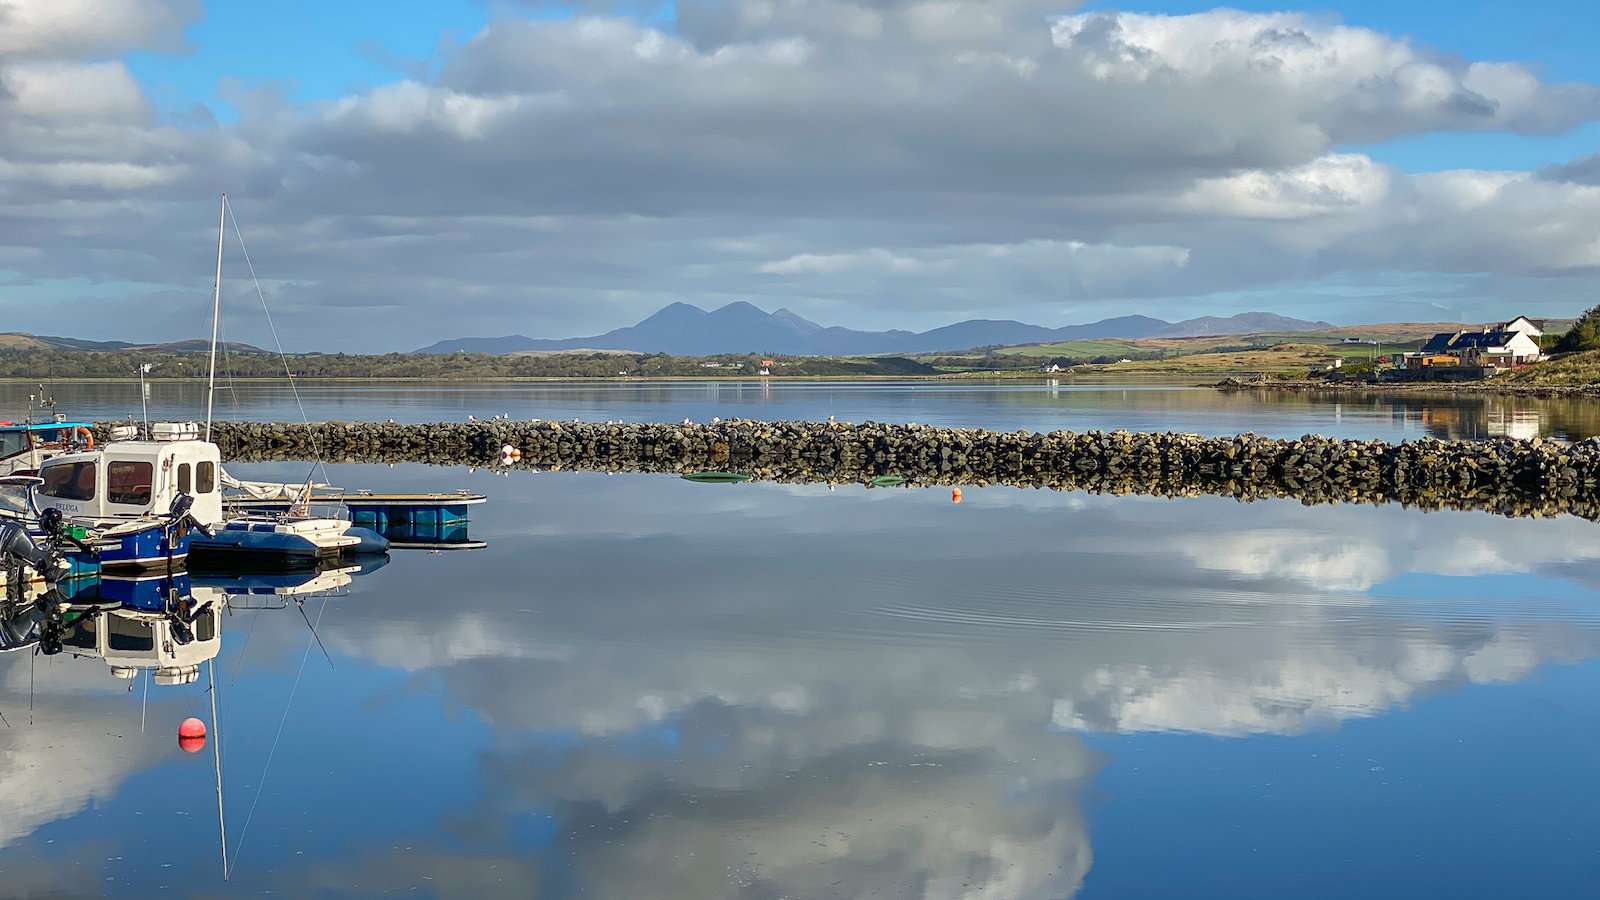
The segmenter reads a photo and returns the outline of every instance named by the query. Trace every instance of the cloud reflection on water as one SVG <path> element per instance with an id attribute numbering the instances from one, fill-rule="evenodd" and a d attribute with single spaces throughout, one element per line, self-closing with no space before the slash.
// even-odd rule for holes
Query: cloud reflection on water
<path id="1" fill-rule="evenodd" d="M 1419 514 L 1405 509 L 1092 497 L 1001 489 L 970 491 L 959 508 L 937 492 L 746 486 L 707 488 L 668 478 L 554 474 L 511 478 L 473 526 L 487 552 L 404 557 L 357 585 L 322 634 L 339 663 L 402 673 L 405 693 L 432 695 L 490 728 L 467 793 L 452 799 L 438 836 L 405 836 L 419 851 L 400 855 L 381 822 L 349 839 L 349 869 L 279 858 L 271 881 L 283 890 L 327 889 L 343 875 L 397 890 L 424 877 L 475 884 L 474 895 L 570 895 L 692 897 L 1054 897 L 1075 892 L 1094 859 L 1082 802 L 1105 760 L 1079 733 L 1175 732 L 1237 737 L 1328 729 L 1347 719 L 1391 715 L 1435 693 L 1474 683 L 1518 682 L 1543 663 L 1593 658 L 1600 644 L 1589 576 L 1600 554 L 1591 523 L 1576 520 L 1510 521 L 1472 513 Z M 287 620 L 265 621 L 250 654 L 275 673 L 305 637 Z M 379 732 L 407 714 L 388 686 L 355 716 Z M 88 797 L 115 794 L 115 771 L 100 789 L 58 781 L 56 791 L 78 796 L 34 807 L 69 816 Z M 1462 578 L 1436 591 L 1428 575 L 1507 574 L 1494 588 Z M 44 749 L 10 745 L 12 772 L 38 764 Z M 401 468 L 389 476 L 397 487 L 430 474 Z"/>

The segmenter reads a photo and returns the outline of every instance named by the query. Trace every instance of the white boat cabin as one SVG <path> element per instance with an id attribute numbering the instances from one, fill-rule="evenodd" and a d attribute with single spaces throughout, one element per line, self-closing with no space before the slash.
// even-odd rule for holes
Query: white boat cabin
<path id="1" fill-rule="evenodd" d="M 216 657 L 221 645 L 222 603 L 216 602 L 198 615 L 190 627 L 194 640 L 181 644 L 174 634 L 172 624 L 164 615 L 124 609 L 98 612 L 75 621 L 63 639 L 64 648 L 77 655 L 99 657 L 109 666 L 114 677 L 130 681 L 146 670 L 153 670 L 153 682 L 158 685 L 179 685 L 195 683 L 201 664 Z M 201 600 L 197 589 L 196 600 Z"/>
<path id="2" fill-rule="evenodd" d="M 109 521 L 167 514 L 177 494 L 188 493 L 195 501 L 190 515 L 206 526 L 223 522 L 219 449 L 212 443 L 195 440 L 168 441 L 114 441 L 97 450 L 57 455 L 45 461 L 38 472 L 43 482 L 37 489 L 36 502 L 41 509 L 55 508 L 70 518 Z"/>

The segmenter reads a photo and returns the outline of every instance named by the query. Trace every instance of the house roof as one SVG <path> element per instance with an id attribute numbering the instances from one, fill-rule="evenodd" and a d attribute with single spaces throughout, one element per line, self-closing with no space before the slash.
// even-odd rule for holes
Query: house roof
<path id="1" fill-rule="evenodd" d="M 1505 347 L 1522 333 L 1498 329 L 1487 331 L 1474 331 L 1436 334 L 1423 345 L 1420 352 L 1429 353 L 1456 352 L 1473 349 L 1482 350 L 1491 350 Z"/>
<path id="2" fill-rule="evenodd" d="M 1451 343 L 1460 332 L 1437 333 L 1423 345 L 1420 352 L 1425 353 L 1439 353 L 1450 349 Z"/>
<path id="3" fill-rule="evenodd" d="M 1459 350 L 1472 349 L 1485 350 L 1507 346 L 1519 332 L 1499 330 L 1484 332 L 1468 332 L 1461 335 L 1451 343 L 1451 348 Z"/>

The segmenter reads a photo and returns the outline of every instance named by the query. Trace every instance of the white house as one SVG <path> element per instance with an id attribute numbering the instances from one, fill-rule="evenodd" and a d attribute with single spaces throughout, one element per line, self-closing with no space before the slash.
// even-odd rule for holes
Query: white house
<path id="1" fill-rule="evenodd" d="M 1543 333 L 1544 320 L 1534 320 L 1524 316 L 1519 316 L 1501 325 L 1498 330 L 1526 334 L 1537 344 Z"/>

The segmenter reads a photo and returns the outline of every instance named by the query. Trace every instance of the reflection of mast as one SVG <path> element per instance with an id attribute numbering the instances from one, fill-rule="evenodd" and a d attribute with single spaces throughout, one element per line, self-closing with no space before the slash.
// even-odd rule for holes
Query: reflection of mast
<path id="1" fill-rule="evenodd" d="M 208 673 L 212 720 L 212 740 L 214 755 L 214 767 L 219 830 L 219 843 L 224 881 L 229 880 L 229 867 L 227 851 L 224 814 L 222 772 L 220 757 L 221 731 L 218 713 L 217 686 L 215 676 L 215 656 L 209 661 Z"/>

